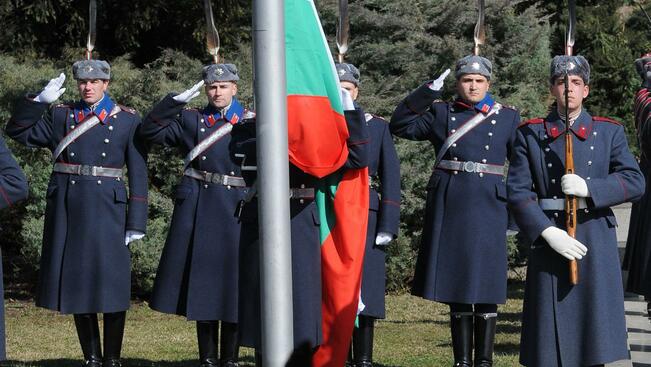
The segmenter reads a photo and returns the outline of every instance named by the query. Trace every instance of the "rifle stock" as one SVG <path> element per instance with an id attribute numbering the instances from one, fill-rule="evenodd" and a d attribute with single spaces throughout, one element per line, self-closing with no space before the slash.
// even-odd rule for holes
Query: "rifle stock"
<path id="1" fill-rule="evenodd" d="M 576 197 L 572 195 L 567 195 L 565 203 L 566 225 L 567 232 L 572 238 L 576 238 L 577 214 L 576 208 L 577 204 Z M 573 148 L 572 137 L 568 127 L 568 132 L 565 136 L 566 149 L 565 172 L 567 174 L 574 174 Z M 576 285 L 579 281 L 578 264 L 576 260 L 570 260 L 569 265 L 569 280 L 572 285 Z"/>

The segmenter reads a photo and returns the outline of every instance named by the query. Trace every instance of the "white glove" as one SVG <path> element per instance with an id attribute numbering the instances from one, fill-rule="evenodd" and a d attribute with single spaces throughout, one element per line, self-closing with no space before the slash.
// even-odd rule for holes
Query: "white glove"
<path id="1" fill-rule="evenodd" d="M 574 174 L 566 174 L 561 177 L 561 187 L 564 194 L 569 195 L 573 195 L 579 197 L 589 197 L 590 195 L 587 185 L 586 181 L 578 175 Z"/>
<path id="2" fill-rule="evenodd" d="M 55 101 L 64 93 L 66 89 L 61 87 L 65 81 L 65 74 L 61 73 L 57 78 L 51 79 L 42 91 L 33 100 L 36 102 L 47 103 L 51 103 Z"/>
<path id="3" fill-rule="evenodd" d="M 145 233 L 139 231 L 133 230 L 127 230 L 125 234 L 125 245 L 128 246 L 130 242 L 141 239 L 145 236 Z"/>
<path id="4" fill-rule="evenodd" d="M 385 232 L 381 232 L 377 234 L 375 242 L 376 245 L 383 246 L 389 244 L 393 239 L 393 235 L 389 233 Z"/>
<path id="5" fill-rule="evenodd" d="M 542 231 L 541 235 L 550 246 L 554 250 L 569 260 L 580 259 L 586 255 L 588 249 L 580 242 L 573 238 L 565 231 L 553 226 L 551 226 Z"/>
<path id="6" fill-rule="evenodd" d="M 344 111 L 351 111 L 355 110 L 355 109 L 352 97 L 349 91 L 343 88 L 341 88 L 341 95 L 343 107 Z"/>
<path id="7" fill-rule="evenodd" d="M 445 78 L 449 75 L 450 71 L 449 67 L 435 80 L 429 85 L 429 88 L 434 91 L 439 91 L 443 88 Z"/>
<path id="8" fill-rule="evenodd" d="M 200 93 L 198 90 L 204 85 L 204 81 L 202 79 L 201 81 L 192 86 L 191 88 L 173 97 L 174 100 L 178 102 L 187 103 L 192 99 L 198 96 Z"/>

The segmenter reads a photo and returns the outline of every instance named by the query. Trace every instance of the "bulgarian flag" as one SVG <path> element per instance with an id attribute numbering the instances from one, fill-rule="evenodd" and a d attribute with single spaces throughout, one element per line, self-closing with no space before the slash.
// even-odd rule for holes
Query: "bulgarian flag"
<path id="1" fill-rule="evenodd" d="M 340 170 L 349 155 L 346 141 L 349 136 L 342 105 L 339 81 L 330 51 L 313 0 L 285 0 L 285 25 L 289 161 L 305 172 L 322 179 L 315 195 L 321 221 L 320 233 L 322 264 L 322 318 L 323 340 L 313 359 L 313 366 L 343 367 L 347 356 L 357 311 L 368 216 L 368 169 Z"/>

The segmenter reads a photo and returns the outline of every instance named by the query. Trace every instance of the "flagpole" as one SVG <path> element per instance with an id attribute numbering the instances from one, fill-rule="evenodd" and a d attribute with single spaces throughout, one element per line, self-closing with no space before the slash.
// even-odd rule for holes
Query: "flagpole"
<path id="1" fill-rule="evenodd" d="M 287 129 L 287 102 L 285 58 L 284 0 L 254 0 L 253 5 L 255 102 L 257 117 L 257 151 L 258 173 L 257 180 L 259 200 L 260 248 L 262 357 L 264 367 L 284 367 L 293 351 L 293 319 L 289 193 L 289 175 Z"/>

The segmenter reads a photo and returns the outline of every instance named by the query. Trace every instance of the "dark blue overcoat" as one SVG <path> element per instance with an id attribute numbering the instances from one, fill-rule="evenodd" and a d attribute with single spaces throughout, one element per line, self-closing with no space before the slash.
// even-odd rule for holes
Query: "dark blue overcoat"
<path id="1" fill-rule="evenodd" d="M 630 222 L 623 267 L 628 273 L 626 291 L 651 297 L 651 216 L 648 212 L 651 208 L 651 185 L 646 184 L 645 192 L 639 202 L 633 204 L 631 212 Z M 649 157 L 651 157 L 651 125 L 649 121 L 651 114 L 651 94 L 646 88 L 642 88 L 636 95 L 635 108 L 636 127 L 638 134 L 638 141 L 641 151 L 639 164 L 647 183 L 649 183 Z"/>
<path id="2" fill-rule="evenodd" d="M 483 174 L 435 169 L 427 185 L 427 198 L 423 237 L 418 256 L 412 294 L 434 301 L 473 304 L 477 303 L 500 304 L 506 301 L 507 260 L 506 245 L 506 234 L 508 219 L 505 182 L 503 175 Z M 413 140 L 429 140 L 436 152 L 440 149 L 446 138 L 479 112 L 474 108 L 460 101 L 450 102 L 432 102 L 441 95 L 424 85 L 408 96 L 398 105 L 392 117 L 390 126 L 391 132 L 397 136 Z M 504 107 L 498 113 L 491 116 L 460 139 L 444 156 L 444 160 L 480 162 L 499 166 L 504 165 L 510 151 L 520 119 L 518 111 Z"/>
<path id="3" fill-rule="evenodd" d="M 370 139 L 368 144 L 369 156 L 368 172 L 371 179 L 369 198 L 369 215 L 363 267 L 361 295 L 365 307 L 361 314 L 375 318 L 385 318 L 386 251 L 385 246 L 379 246 L 374 243 L 378 233 L 383 232 L 392 234 L 394 238 L 398 235 L 400 209 L 400 170 L 399 161 L 392 138 L 387 121 L 379 117 L 370 114 L 366 114 Z"/>
<path id="4" fill-rule="evenodd" d="M 74 175 L 53 172 L 47 187 L 45 220 L 38 290 L 36 297 L 37 306 L 59 311 L 65 314 L 76 313 L 120 312 L 129 309 L 131 280 L 130 253 L 125 243 L 125 230 L 134 230 L 145 232 L 147 219 L 147 183 L 146 150 L 135 138 L 141 120 L 134 110 L 123 106 L 121 113 L 106 118 L 76 140 L 57 158 L 57 162 L 117 168 L 128 167 L 129 193 L 123 180 L 116 178 Z M 30 147 L 43 147 L 54 151 L 60 140 L 80 122 L 78 112 L 86 107 L 81 103 L 59 105 L 49 108 L 48 104 L 35 102 L 30 98 L 22 98 L 7 126 L 7 134 L 20 143 Z"/>
<path id="5" fill-rule="evenodd" d="M 321 298 L 321 265 L 319 227 L 319 217 L 315 201 L 311 199 L 290 199 L 292 275 L 293 319 L 294 347 L 308 345 L 314 348 L 322 343 Z M 260 315 L 260 247 L 258 239 L 257 199 L 254 198 L 243 207 L 241 218 L 242 222 L 242 244 L 240 256 L 240 310 L 239 321 L 241 345 L 258 348 L 261 344 Z M 349 156 L 343 169 L 367 167 L 368 158 L 368 134 L 362 110 L 345 111 L 350 136 L 348 140 Z M 317 181 L 315 177 L 303 172 L 290 163 L 289 178 L 291 188 L 315 188 Z M 255 121 L 246 124 L 251 132 L 247 145 L 246 151 L 255 151 Z M 255 176 L 246 176 L 250 183 L 255 180 Z"/>
<path id="6" fill-rule="evenodd" d="M 205 182 L 182 175 L 174 195 L 175 205 L 170 228 L 157 273 L 150 305 L 154 309 L 162 312 L 186 316 L 190 320 L 220 320 L 237 323 L 238 277 L 238 257 L 240 237 L 240 225 L 235 215 L 236 209 L 245 192 L 245 187 L 228 187 L 221 184 Z M 219 115 L 213 124 L 208 117 L 216 112 L 209 106 L 201 110 L 182 108 L 186 105 L 176 101 L 168 94 L 144 119 L 141 131 L 142 138 L 150 143 L 178 147 L 183 157 L 208 135 L 228 122 Z M 236 124 L 232 133 L 217 141 L 192 162 L 191 167 L 203 171 L 241 177 L 242 157 L 235 157 L 239 128 Z"/>
<path id="7" fill-rule="evenodd" d="M 25 199 L 28 194 L 28 187 L 27 180 L 23 172 L 13 157 L 4 140 L 0 135 L 0 209 L 10 207 L 17 201 Z M 0 297 L 0 360 L 6 360 L 5 330 L 4 305 L 4 297 Z M 0 255 L 0 280 L 2 279 L 3 270 L 2 267 L 2 260 Z M 0 296 L 4 295 L 2 280 L 0 283 Z"/>
<path id="8" fill-rule="evenodd" d="M 565 151 L 564 125 L 555 111 L 544 119 L 531 120 L 518 129 L 517 137 L 510 163 L 508 182 L 509 204 L 520 230 L 533 243 L 529 258 L 523 313 L 523 322 L 519 361 L 525 366 L 591 366 L 628 358 L 626 325 L 625 321 L 622 282 L 615 229 L 616 219 L 610 207 L 624 202 L 638 200 L 644 191 L 644 178 L 628 148 L 624 128 L 616 122 L 592 116 L 584 110 L 572 126 L 575 173 L 586 180 L 591 197 L 587 199 L 587 207 L 578 211 L 576 239 L 588 247 L 587 255 L 578 262 L 580 284 L 573 286 L 569 284 L 569 262 L 549 246 L 540 236 L 541 232 L 550 225 L 565 229 L 565 215 L 563 210 L 542 210 L 538 203 L 539 199 L 563 198 L 561 179 L 564 173 Z"/>

